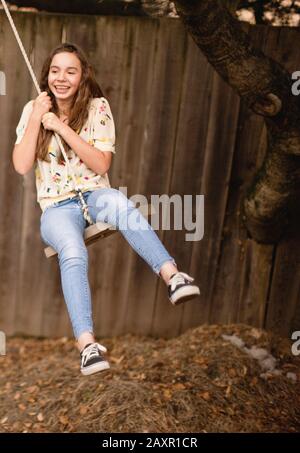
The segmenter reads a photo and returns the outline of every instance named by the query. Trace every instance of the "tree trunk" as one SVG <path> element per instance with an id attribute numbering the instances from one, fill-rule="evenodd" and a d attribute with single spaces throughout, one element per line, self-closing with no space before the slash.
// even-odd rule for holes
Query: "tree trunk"
<path id="1" fill-rule="evenodd" d="M 222 0 L 224 5 L 233 16 L 237 15 L 236 14 L 237 9 L 240 2 L 240 0 Z"/>
<path id="2" fill-rule="evenodd" d="M 186 28 L 196 43 L 216 70 L 227 83 L 236 90 L 241 97 L 254 112 L 264 116 L 267 129 L 267 145 L 266 156 L 262 167 L 255 176 L 251 187 L 244 201 L 244 214 L 247 228 L 252 237 L 259 242 L 270 243 L 277 242 L 282 235 L 286 224 L 289 206 L 299 188 L 300 174 L 300 106 L 299 99 L 292 94 L 291 88 L 292 82 L 290 74 L 278 63 L 264 55 L 261 51 L 252 46 L 248 36 L 242 29 L 241 25 L 226 9 L 220 0 L 175 0 L 176 9 Z"/>
<path id="3" fill-rule="evenodd" d="M 140 0 L 142 7 L 147 14 L 154 17 L 159 17 L 168 16 L 177 17 L 177 13 L 174 5 L 174 1 L 166 0 Z M 231 14 L 235 16 L 236 14 L 237 8 L 241 0 L 221 0 Z"/>

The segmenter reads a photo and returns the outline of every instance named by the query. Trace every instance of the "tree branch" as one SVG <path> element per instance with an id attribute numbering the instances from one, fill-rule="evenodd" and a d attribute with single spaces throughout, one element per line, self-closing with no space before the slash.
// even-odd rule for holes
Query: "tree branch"
<path id="1" fill-rule="evenodd" d="M 216 70 L 227 83 L 236 90 L 241 97 L 254 112 L 265 117 L 268 139 L 266 157 L 262 167 L 255 177 L 247 197 L 244 201 L 244 208 L 247 228 L 251 235 L 259 242 L 276 242 L 282 234 L 286 221 L 286 214 L 290 200 L 299 186 L 300 176 L 300 105 L 297 97 L 293 96 L 291 89 L 291 75 L 277 62 L 263 54 L 260 50 L 253 47 L 248 36 L 243 30 L 241 24 L 231 15 L 219 0 L 175 0 L 176 9 L 186 28 L 196 43 Z"/>
<path id="2" fill-rule="evenodd" d="M 128 15 L 145 16 L 146 14 L 142 9 L 139 0 L 128 1 L 124 0 L 62 0 L 58 1 L 48 0 L 10 0 L 8 3 L 21 7 L 33 7 L 42 10 L 51 12 L 81 14 L 122 15 Z"/>

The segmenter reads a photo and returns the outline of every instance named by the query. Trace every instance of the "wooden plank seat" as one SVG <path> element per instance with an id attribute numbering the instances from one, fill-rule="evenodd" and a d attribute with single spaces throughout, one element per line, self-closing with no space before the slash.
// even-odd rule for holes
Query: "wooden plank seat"
<path id="1" fill-rule="evenodd" d="M 94 224 L 89 226 L 85 229 L 84 236 L 84 240 L 87 247 L 99 239 L 107 237 L 119 231 L 113 226 L 107 223 L 103 222 L 98 222 Z M 153 205 L 149 204 L 145 204 L 138 207 L 138 208 L 142 215 L 146 218 L 150 215 L 151 217 L 155 212 Z M 47 258 L 51 258 L 57 255 L 57 251 L 49 246 L 44 249 L 44 252 Z"/>

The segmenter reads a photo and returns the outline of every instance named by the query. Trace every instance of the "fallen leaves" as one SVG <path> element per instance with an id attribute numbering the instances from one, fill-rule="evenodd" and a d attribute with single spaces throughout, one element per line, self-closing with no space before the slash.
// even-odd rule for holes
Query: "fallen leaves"
<path id="1" fill-rule="evenodd" d="M 62 416 L 59 416 L 59 422 L 63 425 L 67 425 L 69 423 L 69 419 L 64 415 L 60 415 Z"/>
<path id="2" fill-rule="evenodd" d="M 261 379 L 256 362 L 222 339 L 223 334 L 239 336 L 249 346 L 268 347 L 268 336 L 264 331 L 243 326 L 203 326 L 189 331 L 180 337 L 168 340 L 129 336 L 107 339 L 104 343 L 109 349 L 108 359 L 114 364 L 112 373 L 91 376 L 88 383 L 79 373 L 78 353 L 72 342 L 66 339 L 59 340 L 11 339 L 11 356 L 6 357 L 9 365 L 2 368 L 0 379 L 0 432 L 47 432 L 114 431 L 139 429 L 143 432 L 149 432 L 154 429 L 172 432 L 199 432 L 223 431 L 265 431 L 296 430 L 300 423 L 296 408 L 300 401 L 296 386 L 283 376 L 276 376 L 268 381 Z M 300 376 L 299 360 L 281 355 L 282 341 L 272 340 L 274 355 L 281 358 L 280 365 L 284 373 L 293 372 L 296 377 Z M 26 350 L 26 354 L 20 354 L 20 346 Z"/>
<path id="3" fill-rule="evenodd" d="M 201 398 L 206 401 L 209 401 L 211 398 L 210 393 L 206 391 L 207 392 L 201 392 L 197 394 L 199 398 Z"/>
<path id="4" fill-rule="evenodd" d="M 21 394 L 20 392 L 16 392 L 14 396 L 14 400 L 18 400 L 20 398 Z"/>
<path id="5" fill-rule="evenodd" d="M 88 410 L 87 406 L 80 406 L 80 407 L 79 411 L 80 415 L 86 415 L 88 411 Z"/>
<path id="6" fill-rule="evenodd" d="M 168 388 L 167 388 L 163 390 L 163 395 L 166 400 L 170 400 L 172 397 L 172 393 L 170 389 Z"/>
<path id="7" fill-rule="evenodd" d="M 37 415 L 37 419 L 39 422 L 43 422 L 44 421 L 44 417 L 42 413 L 40 413 Z"/>
<path id="8" fill-rule="evenodd" d="M 30 386 L 25 389 L 25 393 L 26 392 L 31 394 L 36 393 L 39 391 L 39 387 L 36 385 L 32 385 L 34 386 Z"/>
<path id="9" fill-rule="evenodd" d="M 225 395 L 227 399 L 230 395 L 231 393 L 231 385 L 229 385 L 226 389 L 225 394 Z"/>

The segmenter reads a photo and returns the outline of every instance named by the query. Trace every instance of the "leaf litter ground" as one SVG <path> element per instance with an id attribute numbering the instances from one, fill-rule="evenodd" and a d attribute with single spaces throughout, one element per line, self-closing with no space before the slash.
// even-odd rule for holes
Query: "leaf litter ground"
<path id="1" fill-rule="evenodd" d="M 214 432 L 300 432 L 300 358 L 292 354 L 290 340 L 281 338 L 272 333 L 245 325 L 205 325 L 188 331 L 179 337 L 171 339 L 158 339 L 129 335 L 99 340 L 108 348 L 107 356 L 112 369 L 88 377 L 80 375 L 80 359 L 73 340 L 67 339 L 8 338 L 6 356 L 0 357 L 1 372 L 0 381 L 0 432 Z"/>

